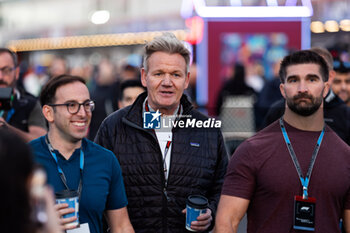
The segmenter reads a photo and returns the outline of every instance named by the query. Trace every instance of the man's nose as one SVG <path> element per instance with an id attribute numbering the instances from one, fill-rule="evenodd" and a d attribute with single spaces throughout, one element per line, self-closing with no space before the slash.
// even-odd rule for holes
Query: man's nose
<path id="1" fill-rule="evenodd" d="M 347 84 L 345 82 L 341 82 L 341 88 L 342 90 L 346 90 L 347 88 Z"/>
<path id="2" fill-rule="evenodd" d="M 84 116 L 88 114 L 87 113 L 85 109 L 84 110 L 84 105 L 80 105 L 80 106 L 79 110 L 76 114 L 80 116 Z"/>
<path id="3" fill-rule="evenodd" d="M 171 76 L 170 74 L 165 74 L 162 82 L 163 85 L 170 86 L 172 85 Z"/>
<path id="4" fill-rule="evenodd" d="M 308 87 L 306 82 L 305 81 L 301 81 L 299 84 L 298 88 L 298 92 L 307 92 L 308 91 Z"/>

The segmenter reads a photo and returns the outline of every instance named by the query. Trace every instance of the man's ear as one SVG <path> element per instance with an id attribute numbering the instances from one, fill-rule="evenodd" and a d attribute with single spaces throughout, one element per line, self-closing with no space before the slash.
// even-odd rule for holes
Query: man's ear
<path id="1" fill-rule="evenodd" d="M 187 89 L 188 86 L 190 81 L 190 72 L 188 72 L 185 78 L 185 88 L 183 89 Z"/>
<path id="2" fill-rule="evenodd" d="M 329 73 L 329 79 L 328 80 L 329 84 L 333 84 L 332 83 L 336 75 L 336 72 L 334 70 L 330 70 Z"/>
<path id="3" fill-rule="evenodd" d="M 325 98 L 327 95 L 330 89 L 330 81 L 326 81 L 328 82 L 325 82 L 325 85 L 323 94 L 323 98 Z"/>
<path id="4" fill-rule="evenodd" d="M 279 87 L 280 87 L 280 91 L 282 96 L 285 98 L 286 98 L 285 93 L 284 85 L 282 82 Z"/>
<path id="5" fill-rule="evenodd" d="M 15 80 L 17 81 L 19 79 L 20 69 L 18 65 L 15 70 Z"/>
<path id="6" fill-rule="evenodd" d="M 54 111 L 53 107 L 46 105 L 45 104 L 42 108 L 42 112 L 46 120 L 50 123 L 54 121 Z"/>
<path id="7" fill-rule="evenodd" d="M 142 68 L 141 71 L 141 80 L 142 84 L 146 89 L 147 87 L 147 74 L 144 68 Z"/>

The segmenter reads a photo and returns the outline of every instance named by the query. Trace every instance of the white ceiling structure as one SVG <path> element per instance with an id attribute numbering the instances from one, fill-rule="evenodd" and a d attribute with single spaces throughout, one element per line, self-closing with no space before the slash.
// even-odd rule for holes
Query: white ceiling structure
<path id="1" fill-rule="evenodd" d="M 85 35 L 151 31 L 184 29 L 185 25 L 184 21 L 180 14 L 182 6 L 186 3 L 192 2 L 192 0 L 4 0 L 0 0 L 0 46 L 4 46 L 8 41 L 13 40 L 47 37 L 55 37 Z M 319 20 L 323 21 L 330 20 L 340 20 L 346 18 L 350 18 L 350 0 L 200 0 L 208 6 L 249 6 L 298 5 L 302 5 L 306 2 L 312 2 L 314 13 L 312 20 Z M 90 18 L 92 13 L 97 10 L 108 10 L 110 14 L 110 19 L 106 24 L 98 25 L 91 23 Z"/>
<path id="2" fill-rule="evenodd" d="M 184 26 L 180 13 L 182 0 L 15 0 L 10 1 L 0 1 L 0 44 L 4 44 L 7 40 L 18 39 L 23 39 L 39 37 L 55 37 L 77 35 L 86 35 L 108 33 L 148 31 L 153 29 L 158 30 L 163 27 L 175 28 L 178 29 Z M 110 19 L 105 25 L 94 25 L 90 20 L 91 14 L 97 10 L 108 10 L 110 13 Z"/>

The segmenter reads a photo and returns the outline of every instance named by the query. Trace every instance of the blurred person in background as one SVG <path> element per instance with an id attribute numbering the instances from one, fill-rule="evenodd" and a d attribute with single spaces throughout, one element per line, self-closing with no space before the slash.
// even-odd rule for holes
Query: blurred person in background
<path id="1" fill-rule="evenodd" d="M 124 66 L 123 64 L 121 71 L 119 75 L 119 79 L 120 81 L 131 80 L 140 80 L 140 76 L 139 69 L 136 67 L 129 64 L 125 64 Z"/>
<path id="2" fill-rule="evenodd" d="M 66 60 L 62 57 L 57 56 L 53 58 L 49 66 L 48 71 L 49 78 L 55 77 L 60 75 L 68 73 L 68 68 Z"/>
<path id="3" fill-rule="evenodd" d="M 97 69 L 97 73 L 95 79 L 95 84 L 90 90 L 91 95 L 91 99 L 95 101 L 96 107 L 93 113 L 92 112 L 92 117 L 88 137 L 91 140 L 93 140 L 101 123 L 107 116 L 113 112 L 118 109 L 118 99 L 120 91 L 120 83 L 117 78 L 114 66 L 109 59 L 103 58 L 99 64 Z"/>
<path id="4" fill-rule="evenodd" d="M 36 98 L 28 93 L 21 89 L 17 88 L 16 84 L 19 76 L 19 69 L 17 55 L 12 51 L 6 48 L 0 48 L 0 91 L 3 95 L 6 89 L 1 88 L 11 88 L 12 90 L 11 96 L 8 100 L 12 104 L 5 109 L 3 103 L 1 103 L 0 110 L 0 127 L 6 127 L 17 134 L 27 142 L 45 134 L 46 132 L 46 123 L 41 111 L 40 105 Z"/>
<path id="5" fill-rule="evenodd" d="M 89 62 L 83 62 L 85 63 L 78 65 L 74 65 L 76 66 L 72 67 L 69 74 L 73 76 L 78 76 L 83 78 L 84 79 L 89 90 L 92 88 L 93 82 L 92 77 L 93 79 L 93 69 L 94 71 L 93 65 Z"/>
<path id="6" fill-rule="evenodd" d="M 23 85 L 26 91 L 35 96 L 36 97 L 38 97 L 40 93 L 42 86 L 47 82 L 49 78 L 47 74 L 46 73 L 46 69 L 44 66 L 38 65 L 35 68 L 35 70 L 31 70 L 27 73 L 26 74 L 23 79 Z"/>
<path id="7" fill-rule="evenodd" d="M 324 108 L 323 106 L 324 114 L 324 120 L 337 134 L 341 138 L 350 146 L 350 111 L 346 104 L 333 92 L 331 87 L 324 100 Z M 267 126 L 278 119 L 282 116 L 284 112 L 284 107 L 285 101 L 283 98 L 282 100 L 275 102 L 270 108 L 266 116 L 265 115 L 264 123 L 262 128 Z M 328 66 L 329 70 L 329 78 L 328 83 L 332 84 L 336 73 L 335 72 L 333 66 L 333 58 L 331 54 L 328 50 L 321 48 L 315 47 L 310 49 L 311 51 L 315 52 L 321 56 L 326 62 Z"/>
<path id="8" fill-rule="evenodd" d="M 265 81 L 265 70 L 263 66 L 259 61 L 255 61 L 253 58 L 251 62 L 250 62 L 245 66 L 246 70 L 246 81 L 245 81 L 248 86 L 254 89 L 255 93 L 260 93 L 264 85 Z"/>
<path id="9" fill-rule="evenodd" d="M 270 106 L 274 103 L 279 100 L 282 100 L 283 98 L 279 89 L 280 81 L 278 73 L 279 72 L 280 64 L 281 60 L 279 60 L 274 63 L 273 68 L 273 76 L 270 80 L 266 81 L 263 88 L 259 94 L 255 106 L 255 113 L 256 129 L 259 130 L 262 128 L 263 122 L 266 115 L 269 110 Z"/>
<path id="10" fill-rule="evenodd" d="M 217 100 L 216 109 L 216 114 L 219 116 L 221 112 L 221 108 L 225 101 L 226 97 L 233 96 L 239 96 L 243 95 L 248 96 L 255 95 L 256 93 L 253 88 L 252 88 L 246 84 L 246 74 L 245 67 L 241 64 L 236 64 L 234 65 L 233 74 L 231 78 L 224 82 L 218 96 Z"/>
<path id="11" fill-rule="evenodd" d="M 140 94 L 146 91 L 145 87 L 143 87 L 141 81 L 137 80 L 127 80 L 123 82 L 122 81 L 120 91 L 120 95 L 118 103 L 119 108 L 123 108 L 133 104 L 134 102 Z"/>
<path id="12" fill-rule="evenodd" d="M 336 73 L 334 78 L 332 82 L 331 83 L 331 87 L 334 93 L 337 95 L 350 107 L 350 62 L 334 61 L 334 69 Z"/>
<path id="13" fill-rule="evenodd" d="M 48 175 L 48 183 L 52 185 L 56 194 L 65 190 L 74 190 L 78 192 L 79 197 L 79 220 L 81 228 L 89 228 L 91 233 L 102 233 L 102 217 L 105 210 L 110 227 L 110 233 L 130 233 L 134 232 L 129 220 L 126 207 L 127 201 L 120 166 L 113 153 L 90 141 L 85 138 L 91 118 L 91 114 L 94 108 L 94 103 L 91 99 L 83 78 L 69 75 L 62 75 L 50 79 L 43 88 L 40 97 L 43 113 L 49 124 L 48 134 L 30 142 L 36 161 L 44 167 Z M 77 220 L 76 216 L 67 218 L 61 218 L 61 223 L 65 230 L 76 229 L 77 225 L 66 225 Z M 74 212 L 74 208 L 68 208 L 68 204 L 56 204 L 56 208 L 60 216 Z"/>
<path id="14" fill-rule="evenodd" d="M 190 67 L 190 78 L 188 87 L 185 89 L 184 93 L 188 96 L 189 100 L 194 106 L 195 107 L 197 107 L 196 98 L 196 89 L 197 71 L 197 67 L 196 63 L 192 63 Z"/>
<path id="15" fill-rule="evenodd" d="M 141 94 L 132 105 L 118 110 L 104 120 L 96 136 L 95 141 L 106 148 L 112 150 L 120 162 L 122 170 L 129 203 L 128 208 L 131 222 L 137 232 L 188 232 L 185 228 L 186 199 L 191 195 L 203 195 L 208 199 L 209 203 L 205 213 L 192 222 L 191 227 L 194 231 L 209 232 L 213 226 L 216 209 L 227 164 L 227 155 L 222 135 L 219 128 L 179 127 L 172 127 L 157 129 L 144 128 L 145 116 L 147 112 L 170 119 L 177 120 L 190 120 L 199 121 L 210 120 L 194 108 L 183 93 L 189 82 L 189 71 L 190 51 L 171 33 L 166 33 L 151 41 L 145 46 L 144 67 L 141 71 L 141 81 L 148 91 Z"/>
<path id="16" fill-rule="evenodd" d="M 0 127 L 0 185 L 2 189 L 0 193 L 0 200 L 2 200 L 0 211 L 0 231 L 6 233 L 61 233 L 58 216 L 54 208 L 54 199 L 51 189 L 45 186 L 45 180 L 35 175 L 35 167 L 29 146 L 17 135 L 10 131 Z M 40 216 L 38 215 L 40 210 Z"/>

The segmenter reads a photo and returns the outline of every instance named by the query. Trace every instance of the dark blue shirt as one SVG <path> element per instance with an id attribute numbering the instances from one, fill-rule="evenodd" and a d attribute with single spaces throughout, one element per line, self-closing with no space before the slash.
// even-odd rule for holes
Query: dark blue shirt
<path id="1" fill-rule="evenodd" d="M 102 218 L 104 210 L 112 210 L 121 208 L 127 206 L 127 200 L 123 181 L 120 166 L 114 154 L 110 151 L 84 138 L 82 144 L 82 149 L 84 153 L 84 166 L 82 180 L 82 190 L 79 209 L 79 217 L 80 223 L 89 223 L 90 233 L 98 233 L 102 232 Z M 53 187 L 55 192 L 63 191 L 65 187 L 59 175 L 56 163 L 51 154 L 45 141 L 45 137 L 43 136 L 29 143 L 32 148 L 36 161 L 44 167 L 47 173 L 48 183 Z M 79 185 L 80 177 L 80 149 L 76 149 L 72 156 L 67 160 L 57 151 L 55 151 L 59 165 L 63 171 L 67 179 L 67 184 L 70 189 L 77 190 Z"/>

